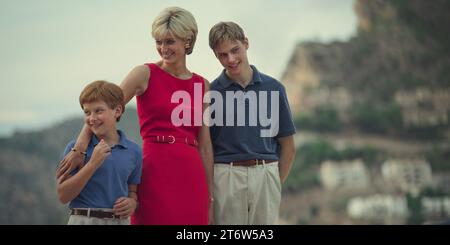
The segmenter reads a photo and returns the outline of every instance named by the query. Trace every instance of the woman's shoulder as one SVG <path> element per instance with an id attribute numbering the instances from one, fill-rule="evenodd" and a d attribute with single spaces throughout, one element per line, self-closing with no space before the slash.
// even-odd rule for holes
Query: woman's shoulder
<path id="1" fill-rule="evenodd" d="M 143 64 L 135 66 L 130 73 L 134 74 L 135 75 L 141 77 L 149 77 L 149 76 L 151 72 L 151 65 L 150 63 L 148 64 Z"/>

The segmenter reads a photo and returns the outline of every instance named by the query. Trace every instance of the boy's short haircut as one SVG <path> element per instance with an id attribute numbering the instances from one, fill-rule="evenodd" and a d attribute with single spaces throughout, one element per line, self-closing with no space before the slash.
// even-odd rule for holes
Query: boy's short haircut
<path id="1" fill-rule="evenodd" d="M 193 15 L 188 11 L 182 8 L 178 7 L 168 7 L 161 12 L 155 19 L 152 25 L 152 36 L 156 39 L 164 35 L 170 31 L 173 35 L 186 41 L 189 40 L 189 47 L 185 49 L 187 55 L 191 54 L 193 50 L 198 32 L 198 29 L 196 21 Z"/>
<path id="2" fill-rule="evenodd" d="M 214 50 L 217 46 L 219 44 L 225 41 L 239 41 L 243 42 L 245 39 L 245 35 L 243 29 L 237 24 L 233 22 L 219 22 L 212 27 L 209 33 L 209 44 L 210 48 Z"/>
<path id="3" fill-rule="evenodd" d="M 105 102 L 109 107 L 110 109 L 114 109 L 121 104 L 122 108 L 122 115 L 125 110 L 124 95 L 122 89 L 116 84 L 101 80 L 99 80 L 91 83 L 86 86 L 81 93 L 79 97 L 79 102 L 82 109 L 84 109 L 83 106 L 85 103 L 89 103 L 101 101 Z M 117 119 L 117 122 L 120 121 L 120 115 Z"/>

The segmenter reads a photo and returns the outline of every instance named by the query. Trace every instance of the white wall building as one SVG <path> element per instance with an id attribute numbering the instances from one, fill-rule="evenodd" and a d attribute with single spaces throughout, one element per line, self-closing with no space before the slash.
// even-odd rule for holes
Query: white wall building
<path id="1" fill-rule="evenodd" d="M 357 160 L 341 162 L 326 161 L 321 164 L 320 171 L 320 177 L 322 184 L 326 189 L 345 188 L 364 188 L 368 187 L 369 183 L 369 177 L 368 172 L 362 160 L 358 159 Z"/>
<path id="2" fill-rule="evenodd" d="M 422 204 L 423 212 L 426 217 L 449 217 L 450 215 L 450 197 L 424 197 L 422 200 Z"/>
<path id="3" fill-rule="evenodd" d="M 390 159 L 383 164 L 381 169 L 383 178 L 386 182 L 393 185 L 398 187 L 402 190 L 414 194 L 418 194 L 420 190 L 432 183 L 432 174 L 430 165 L 426 161 L 422 159 Z"/>
<path id="4" fill-rule="evenodd" d="M 361 219 L 383 221 L 395 220 L 407 218 L 409 214 L 406 198 L 402 196 L 394 196 L 377 194 L 365 198 L 357 197 L 350 200 L 347 206 L 347 212 L 350 217 L 356 219 Z"/>

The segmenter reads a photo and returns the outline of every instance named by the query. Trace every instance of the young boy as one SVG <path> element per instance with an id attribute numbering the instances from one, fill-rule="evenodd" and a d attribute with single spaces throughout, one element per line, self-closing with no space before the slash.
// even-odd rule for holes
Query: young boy
<path id="1" fill-rule="evenodd" d="M 247 53 L 249 42 L 240 26 L 232 22 L 221 22 L 212 27 L 209 34 L 209 44 L 215 55 L 224 68 L 220 76 L 211 83 L 210 90 L 219 92 L 222 96 L 224 101 L 231 101 L 227 97 L 239 94 L 245 99 L 238 104 L 243 110 L 235 110 L 234 118 L 244 118 L 249 122 L 244 125 L 226 125 L 222 126 L 214 125 L 210 128 L 214 152 L 214 219 L 216 224 L 243 224 L 247 225 L 256 224 L 274 224 L 278 217 L 281 198 L 281 186 L 288 174 L 295 155 L 295 148 L 293 138 L 295 130 L 286 95 L 285 89 L 281 83 L 275 79 L 259 72 L 256 67 L 249 64 Z M 265 134 L 266 126 L 264 115 L 271 115 L 270 120 L 272 129 L 270 134 Z M 260 116 L 259 120 L 250 123 L 253 113 L 258 112 Z M 223 112 L 228 112 L 227 103 L 223 103 Z M 270 94 L 269 98 L 264 101 L 264 96 Z M 271 101 L 269 106 L 263 102 Z"/>
<path id="2" fill-rule="evenodd" d="M 127 139 L 122 131 L 116 129 L 116 124 L 119 120 L 124 110 L 124 96 L 120 87 L 112 83 L 104 81 L 95 81 L 86 86 L 80 95 L 79 101 L 85 115 L 85 124 L 94 132 L 86 152 L 78 152 L 74 147 L 74 140 L 67 145 L 63 155 L 66 155 L 70 150 L 86 156 L 85 165 L 80 169 L 73 171 L 69 178 L 59 178 L 57 185 L 59 199 L 64 205 L 69 201 L 70 215 L 68 225 L 125 225 L 130 224 L 129 217 L 137 207 L 137 186 L 140 182 L 142 165 L 142 153 L 140 147 L 135 143 Z"/>

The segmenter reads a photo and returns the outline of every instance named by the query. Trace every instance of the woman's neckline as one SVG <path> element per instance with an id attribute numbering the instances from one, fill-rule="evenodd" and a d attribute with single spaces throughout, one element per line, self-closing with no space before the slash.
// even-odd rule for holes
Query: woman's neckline
<path id="1" fill-rule="evenodd" d="M 179 80 L 186 81 L 188 81 L 192 79 L 194 75 L 194 74 L 195 73 L 191 72 L 190 71 L 191 75 L 190 77 L 185 79 L 183 78 L 178 77 L 165 70 L 160 66 L 156 63 L 153 64 L 157 67 L 159 68 L 157 69 L 159 69 L 170 76 Z"/>

